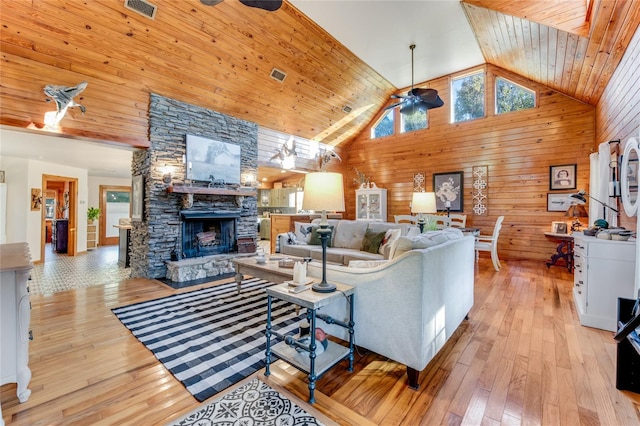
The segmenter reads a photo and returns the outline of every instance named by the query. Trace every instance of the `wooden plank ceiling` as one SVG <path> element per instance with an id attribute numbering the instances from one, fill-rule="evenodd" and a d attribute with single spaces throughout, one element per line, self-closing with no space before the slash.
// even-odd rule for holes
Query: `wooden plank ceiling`
<path id="1" fill-rule="evenodd" d="M 141 147 L 148 146 L 148 113 L 149 93 L 155 93 L 256 123 L 267 128 L 332 145 L 343 144 L 365 129 L 381 107 L 390 103 L 389 96 L 406 88 L 397 89 L 287 2 L 275 13 L 247 7 L 235 1 L 226 1 L 212 8 L 195 1 L 152 0 L 159 7 L 154 21 L 125 9 L 122 0 L 0 0 L 1 42 L 2 63 L 0 124 L 20 127 L 42 128 L 44 113 L 53 109 L 42 90 L 47 83 L 71 86 L 87 80 L 88 86 L 78 99 L 88 110 L 83 116 L 74 108 L 62 122 L 61 133 L 71 136 L 111 141 Z M 595 106 L 640 21 L 639 1 L 595 1 L 590 26 L 580 22 L 586 12 L 585 1 L 562 2 L 466 0 L 462 3 L 487 61 Z M 283 84 L 269 77 L 273 67 L 288 73 Z M 343 111 L 345 106 L 352 108 L 350 114 Z"/>

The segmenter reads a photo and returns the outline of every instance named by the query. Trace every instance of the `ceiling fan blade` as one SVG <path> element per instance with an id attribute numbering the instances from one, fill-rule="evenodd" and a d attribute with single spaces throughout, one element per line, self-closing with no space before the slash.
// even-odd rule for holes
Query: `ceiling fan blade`
<path id="1" fill-rule="evenodd" d="M 410 98 L 409 96 L 401 95 L 395 95 L 395 94 L 390 96 L 391 98 L 400 99 L 406 99 Z"/>
<path id="2" fill-rule="evenodd" d="M 225 0 L 200 0 L 202 4 L 209 6 L 215 6 L 220 3 L 224 1 Z"/>
<path id="3" fill-rule="evenodd" d="M 406 101 L 402 101 L 391 105 L 383 109 L 386 110 L 391 109 L 404 104 L 406 103 Z"/>
<path id="4" fill-rule="evenodd" d="M 436 99 L 438 95 L 438 91 L 434 89 L 426 88 L 416 88 L 411 90 L 412 95 L 428 101 L 431 101 Z"/>
<path id="5" fill-rule="evenodd" d="M 261 9 L 268 11 L 275 11 L 279 9 L 282 5 L 282 0 L 240 0 L 241 3 L 247 6 L 253 7 Z"/>

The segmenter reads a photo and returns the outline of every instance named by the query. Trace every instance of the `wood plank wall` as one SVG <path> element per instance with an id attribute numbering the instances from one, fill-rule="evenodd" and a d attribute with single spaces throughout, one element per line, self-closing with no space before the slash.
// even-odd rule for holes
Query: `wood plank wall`
<path id="1" fill-rule="evenodd" d="M 467 225 L 481 227 L 483 233 L 490 233 L 497 217 L 504 214 L 505 219 L 499 242 L 499 250 L 501 258 L 547 260 L 555 250 L 556 244 L 545 237 L 544 232 L 550 230 L 552 221 L 571 221 L 563 213 L 547 212 L 547 194 L 573 191 L 549 191 L 549 169 L 550 165 L 577 164 L 577 189 L 588 188 L 589 166 L 589 155 L 594 145 L 595 133 L 595 108 L 494 66 L 486 65 L 487 103 L 485 118 L 454 124 L 450 123 L 450 76 L 431 81 L 429 86 L 438 90 L 445 103 L 444 107 L 429 111 L 429 129 L 371 140 L 366 129 L 349 147 L 347 164 L 350 172 L 346 179 L 349 185 L 355 176 L 353 168 L 364 173 L 380 187 L 388 189 L 388 220 L 392 221 L 395 214 L 408 214 L 413 184 L 413 173 L 425 172 L 428 191 L 432 190 L 432 173 L 464 171 L 464 212 L 467 216 Z M 496 76 L 502 76 L 537 92 L 537 107 L 529 110 L 498 115 L 494 114 L 494 82 Z M 476 216 L 472 215 L 472 166 L 488 165 L 488 216 Z M 346 193 L 347 217 L 355 217 L 355 184 Z"/>
<path id="2" fill-rule="evenodd" d="M 596 143 L 604 141 L 621 139 L 621 152 L 623 151 L 625 142 L 633 136 L 640 142 L 640 77 L 640 28 L 636 32 L 628 46 L 624 56 L 599 102 L 596 109 Z M 629 218 L 624 212 L 621 208 L 620 225 L 630 229 L 636 229 L 636 218 Z"/>

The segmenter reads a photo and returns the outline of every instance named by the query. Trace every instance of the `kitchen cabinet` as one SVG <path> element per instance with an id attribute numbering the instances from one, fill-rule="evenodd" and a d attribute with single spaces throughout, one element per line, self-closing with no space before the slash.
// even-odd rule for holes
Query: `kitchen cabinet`
<path id="1" fill-rule="evenodd" d="M 373 188 L 361 188 L 356 191 L 356 220 L 362 220 L 387 221 L 387 189 L 377 188 L 374 184 Z"/>
<path id="2" fill-rule="evenodd" d="M 615 332 L 617 328 L 617 305 L 619 297 L 628 298 L 634 298 L 634 282 L 636 241 L 619 241 L 599 239 L 595 237 L 586 236 L 580 232 L 574 232 L 574 286 L 573 291 L 576 310 L 582 325 Z"/>

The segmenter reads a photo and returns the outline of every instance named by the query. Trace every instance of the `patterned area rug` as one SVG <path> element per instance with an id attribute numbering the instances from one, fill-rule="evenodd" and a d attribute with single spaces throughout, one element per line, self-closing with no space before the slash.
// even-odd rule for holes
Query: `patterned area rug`
<path id="1" fill-rule="evenodd" d="M 281 426 L 308 425 L 324 425 L 320 421 L 284 396 L 256 378 L 232 390 L 214 401 L 202 405 L 195 410 L 180 418 L 167 424 L 166 426 L 190 426 L 223 425 Z"/>
<path id="2" fill-rule="evenodd" d="M 265 288 L 274 283 L 254 278 L 243 281 L 241 293 L 237 294 L 235 282 L 224 284 L 114 309 L 114 313 L 119 319 L 187 389 L 195 398 L 201 402 L 263 368 L 266 345 L 265 331 L 267 299 Z M 295 305 L 274 298 L 272 305 L 272 324 L 274 331 L 286 334 L 295 334 L 298 324 L 304 317 L 304 309 L 296 316 Z"/>

